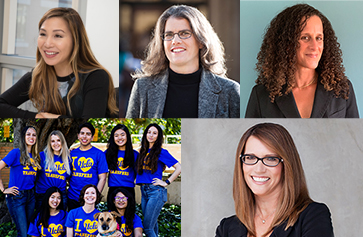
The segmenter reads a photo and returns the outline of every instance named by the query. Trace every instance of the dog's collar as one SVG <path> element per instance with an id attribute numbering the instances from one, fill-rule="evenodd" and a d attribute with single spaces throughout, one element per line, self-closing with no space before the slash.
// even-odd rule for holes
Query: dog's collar
<path id="1" fill-rule="evenodd" d="M 106 234 L 100 233 L 99 232 L 100 236 L 109 236 L 114 234 L 117 230 L 114 230 L 116 231 L 105 233 Z"/>

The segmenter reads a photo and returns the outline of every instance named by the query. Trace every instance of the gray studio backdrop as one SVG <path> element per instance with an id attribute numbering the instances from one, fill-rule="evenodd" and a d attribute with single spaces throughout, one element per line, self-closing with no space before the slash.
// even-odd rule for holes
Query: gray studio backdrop
<path id="1" fill-rule="evenodd" d="M 257 123 L 264 122 L 273 122 L 283 125 L 293 137 L 301 158 L 311 198 L 316 201 L 326 203 L 331 211 L 335 236 L 361 236 L 363 231 L 362 219 L 363 203 L 363 120 L 355 119 L 311 119 L 307 120 L 295 119 L 182 119 L 182 129 L 183 143 L 182 147 L 183 167 L 182 198 L 182 236 L 205 236 L 210 237 L 215 235 L 215 230 L 221 219 L 234 214 L 234 204 L 232 196 L 232 183 L 235 153 L 240 138 L 247 129 Z"/>

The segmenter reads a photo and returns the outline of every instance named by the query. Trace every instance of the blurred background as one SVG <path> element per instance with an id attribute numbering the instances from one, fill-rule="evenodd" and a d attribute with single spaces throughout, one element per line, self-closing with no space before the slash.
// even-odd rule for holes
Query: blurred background
<path id="1" fill-rule="evenodd" d="M 120 55 L 119 53 L 120 95 L 120 118 L 125 117 L 128 101 L 133 83 L 130 73 L 141 67 L 141 60 L 143 60 L 146 47 L 150 40 L 157 20 L 162 13 L 172 5 L 181 4 L 187 5 L 195 7 L 203 13 L 210 22 L 216 32 L 224 45 L 226 54 L 227 76 L 232 79 L 238 82 L 240 73 L 239 68 L 239 37 L 239 8 L 240 2 L 237 0 L 186 0 L 182 1 L 170 0 L 120 0 L 119 10 L 120 14 L 120 20 L 119 24 L 120 30 L 119 43 Z"/>

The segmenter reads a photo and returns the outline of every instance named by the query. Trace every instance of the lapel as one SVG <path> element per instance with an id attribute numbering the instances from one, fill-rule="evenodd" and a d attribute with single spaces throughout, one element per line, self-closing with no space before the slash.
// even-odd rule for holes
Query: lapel
<path id="1" fill-rule="evenodd" d="M 220 93 L 222 89 L 220 84 L 218 82 L 214 75 L 210 72 L 204 69 L 203 69 L 201 77 L 201 81 L 199 86 L 198 105 L 198 117 L 201 118 L 212 118 L 216 117 L 216 110 L 218 102 L 219 93 Z"/>
<path id="2" fill-rule="evenodd" d="M 314 102 L 312 111 L 311 116 L 311 118 L 322 118 L 323 116 L 326 112 L 331 101 L 334 97 L 333 93 L 330 92 L 325 90 L 324 86 L 319 81 L 315 94 Z"/>
<path id="3" fill-rule="evenodd" d="M 168 85 L 168 70 L 165 70 L 164 73 L 159 76 L 154 78 L 152 81 L 152 85 L 148 91 L 147 92 L 147 113 L 148 111 L 147 117 L 150 118 L 156 117 L 157 118 L 161 118 L 163 113 L 166 98 Z"/>
<path id="4" fill-rule="evenodd" d="M 286 118 L 301 118 L 296 105 L 292 92 L 291 92 L 286 95 L 284 94 L 285 90 L 282 91 L 283 95 L 276 98 L 275 100 L 277 105 L 279 109 L 283 114 Z"/>

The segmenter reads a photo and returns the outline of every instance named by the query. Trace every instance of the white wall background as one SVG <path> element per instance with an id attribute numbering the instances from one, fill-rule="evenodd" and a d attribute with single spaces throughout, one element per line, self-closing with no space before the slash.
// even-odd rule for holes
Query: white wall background
<path id="1" fill-rule="evenodd" d="M 115 87 L 119 87 L 119 0 L 87 0 L 87 5 L 85 25 L 90 42 L 92 50 L 99 62 L 111 73 Z"/>
<path id="2" fill-rule="evenodd" d="M 363 215 L 362 217 L 363 205 L 363 120 L 353 119 L 336 120 L 332 119 L 327 120 L 311 119 L 307 120 L 295 119 L 199 119 L 182 119 L 182 129 L 183 143 L 182 147 L 183 167 L 182 198 L 182 236 L 215 236 L 215 230 L 222 218 L 235 214 L 234 203 L 232 196 L 232 183 L 235 155 L 239 139 L 247 129 L 257 123 L 264 122 L 273 122 L 283 125 L 291 134 L 299 152 L 304 169 L 311 198 L 316 201 L 326 203 L 331 211 L 335 236 L 361 236 L 363 231 Z"/>

